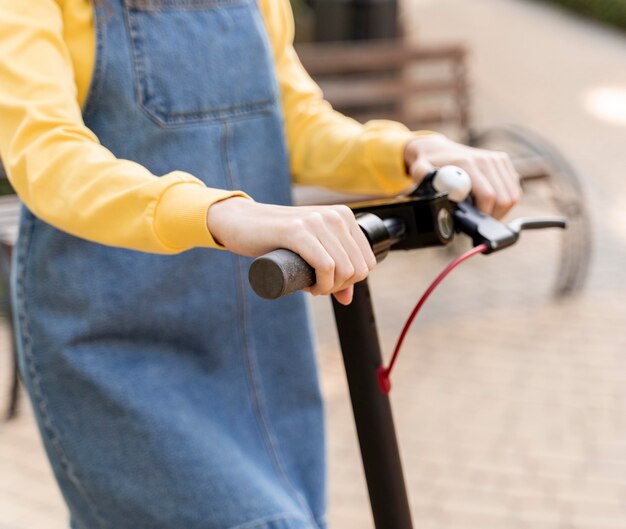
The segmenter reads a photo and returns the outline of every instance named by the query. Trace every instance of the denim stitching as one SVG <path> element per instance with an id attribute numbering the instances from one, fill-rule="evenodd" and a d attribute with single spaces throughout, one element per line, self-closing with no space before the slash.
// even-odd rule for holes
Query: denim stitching
<path id="1" fill-rule="evenodd" d="M 16 285 L 17 289 L 16 304 L 16 311 L 20 326 L 21 333 L 22 350 L 26 366 L 31 379 L 33 391 L 32 399 L 39 412 L 44 430 L 59 459 L 60 464 L 67 478 L 82 496 L 101 528 L 109 527 L 100 511 L 82 484 L 75 470 L 67 457 L 62 445 L 60 436 L 53 423 L 41 384 L 41 378 L 38 371 L 32 346 L 33 342 L 26 307 L 25 282 L 26 266 L 26 258 L 35 226 L 32 217 L 27 221 L 23 218 L 21 223 L 27 223 L 21 231 L 20 236 L 20 252 L 17 259 Z"/>
<path id="2" fill-rule="evenodd" d="M 93 112 L 100 93 L 105 75 L 106 67 L 105 55 L 106 33 L 106 24 L 102 22 L 102 18 L 99 13 L 99 8 L 96 6 L 93 10 L 96 44 L 95 57 L 95 61 L 90 84 L 82 113 L 84 119 Z"/>
<path id="3" fill-rule="evenodd" d="M 135 100 L 138 105 L 151 121 L 160 126 L 162 126 L 157 116 L 153 116 L 151 112 L 144 106 L 144 89 L 146 93 L 146 97 L 149 97 L 149 86 L 143 87 L 146 83 L 146 76 L 144 72 L 144 67 L 143 62 L 136 51 L 138 46 L 139 30 L 133 22 L 131 18 L 129 10 L 125 4 L 124 14 L 124 18 L 128 33 L 133 74 L 133 89 L 135 96 Z"/>
<path id="4" fill-rule="evenodd" d="M 258 368 L 251 347 L 246 329 L 248 320 L 247 316 L 248 310 L 245 293 L 244 276 L 242 269 L 241 257 L 235 256 L 238 280 L 237 286 L 241 307 L 242 339 L 250 387 L 259 423 L 261 428 L 266 446 L 280 478 L 292 493 L 296 501 L 305 512 L 309 521 L 313 523 L 314 527 L 319 528 L 312 512 L 304 499 L 291 482 L 288 477 L 281 459 L 277 442 L 270 428 L 264 404 L 265 400 L 262 388 L 257 376 Z M 235 185 L 230 153 L 230 130 L 228 122 L 224 122 L 224 131 L 225 153 L 227 165 L 227 174 L 231 188 Z"/>
<path id="5" fill-rule="evenodd" d="M 154 115 L 149 111 L 142 109 L 149 119 L 161 129 L 174 129 L 186 127 L 208 125 L 217 125 L 222 124 L 227 121 L 233 123 L 253 119 L 271 114 L 274 106 L 277 100 L 274 100 L 266 105 L 239 113 L 224 113 L 220 115 L 212 117 L 201 117 L 189 119 L 185 118 L 174 120 L 169 119 L 166 121 Z"/>
<path id="6" fill-rule="evenodd" d="M 296 520 L 306 521 L 303 517 L 296 515 L 292 515 L 287 513 L 283 514 L 273 515 L 261 518 L 251 522 L 246 522 L 240 525 L 235 526 L 229 529 L 254 529 L 269 528 L 271 523 L 278 521 L 291 519 Z"/>
<path id="7" fill-rule="evenodd" d="M 143 104 L 145 100 L 140 101 L 140 104 L 145 111 L 156 119 L 158 124 L 164 127 L 203 122 L 218 121 L 222 121 L 226 118 L 240 116 L 249 114 L 260 113 L 269 110 L 276 101 L 276 99 L 268 99 L 255 102 L 253 102 L 210 110 L 184 113 L 166 112 L 157 105 L 153 105 L 152 110 Z"/>
<path id="8" fill-rule="evenodd" d="M 221 121 L 227 118 L 231 118 L 266 112 L 278 101 L 275 93 L 271 98 L 194 112 L 168 112 L 157 103 L 148 106 L 147 102 L 154 96 L 154 91 L 151 86 L 148 64 L 144 54 L 140 53 L 142 42 L 141 26 L 135 22 L 130 12 L 132 8 L 130 0 L 125 0 L 124 5 L 124 17 L 129 36 L 134 81 L 133 85 L 137 104 L 150 120 L 161 128 L 167 128 L 199 123 Z M 222 5 L 244 5 L 247 3 L 236 0 L 217 0 Z M 203 2 L 216 0 L 181 0 L 181 6 L 185 2 Z M 155 0 L 168 2 L 172 0 Z M 199 4 L 198 8 L 206 7 Z M 217 3 L 212 6 L 218 7 Z"/>

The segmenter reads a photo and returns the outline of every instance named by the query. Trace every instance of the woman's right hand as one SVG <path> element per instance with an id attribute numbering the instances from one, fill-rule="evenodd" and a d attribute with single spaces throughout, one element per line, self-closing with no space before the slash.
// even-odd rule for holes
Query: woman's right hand
<path id="1" fill-rule="evenodd" d="M 351 210 L 345 205 L 326 206 L 289 207 L 263 204 L 241 197 L 234 197 L 215 203 L 208 209 L 207 226 L 213 237 L 227 249 L 240 255 L 258 256 L 278 248 L 286 248 L 298 254 L 315 269 L 317 283 L 308 290 L 314 295 L 333 294 L 339 302 L 346 305 L 352 301 L 353 284 L 366 278 L 377 263 L 374 255 Z"/>

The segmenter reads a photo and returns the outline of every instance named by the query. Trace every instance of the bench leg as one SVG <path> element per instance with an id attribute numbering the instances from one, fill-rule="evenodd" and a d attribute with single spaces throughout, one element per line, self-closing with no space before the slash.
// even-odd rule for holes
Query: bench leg
<path id="1" fill-rule="evenodd" d="M 10 352 L 12 364 L 12 368 L 11 381 L 9 386 L 8 403 L 4 416 L 7 421 L 17 417 L 19 407 L 20 395 L 20 386 L 16 344 L 14 333 L 13 320 L 13 312 L 11 303 L 10 282 L 10 275 L 12 246 L 4 242 L 0 242 L 0 288 L 2 288 L 4 298 L 2 302 L 6 317 L 8 336 L 10 343 Z"/>

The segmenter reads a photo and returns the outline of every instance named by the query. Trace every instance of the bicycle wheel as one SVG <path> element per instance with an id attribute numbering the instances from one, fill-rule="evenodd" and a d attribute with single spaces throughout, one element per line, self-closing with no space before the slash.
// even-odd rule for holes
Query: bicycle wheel
<path id="1" fill-rule="evenodd" d="M 556 212 L 568 218 L 568 229 L 563 231 L 557 276 L 554 287 L 554 293 L 558 298 L 580 292 L 584 285 L 589 271 L 592 245 L 591 224 L 583 187 L 577 174 L 571 165 L 555 147 L 535 133 L 516 125 L 496 126 L 477 133 L 471 132 L 467 143 L 473 146 L 487 149 L 507 152 L 521 176 L 525 193 L 539 195 L 546 198 Z M 542 189 L 536 189 L 540 185 Z"/>

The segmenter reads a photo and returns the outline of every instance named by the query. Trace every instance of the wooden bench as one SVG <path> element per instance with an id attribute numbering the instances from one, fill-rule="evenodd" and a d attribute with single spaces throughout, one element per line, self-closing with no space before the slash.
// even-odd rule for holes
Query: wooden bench
<path id="1" fill-rule="evenodd" d="M 466 50 L 462 45 L 418 46 L 401 40 L 303 44 L 297 45 L 297 53 L 308 72 L 321 87 L 327 100 L 339 111 L 363 122 L 375 118 L 398 120 L 413 129 L 455 127 L 464 137 L 467 133 L 470 125 L 469 100 L 466 63 Z"/>

